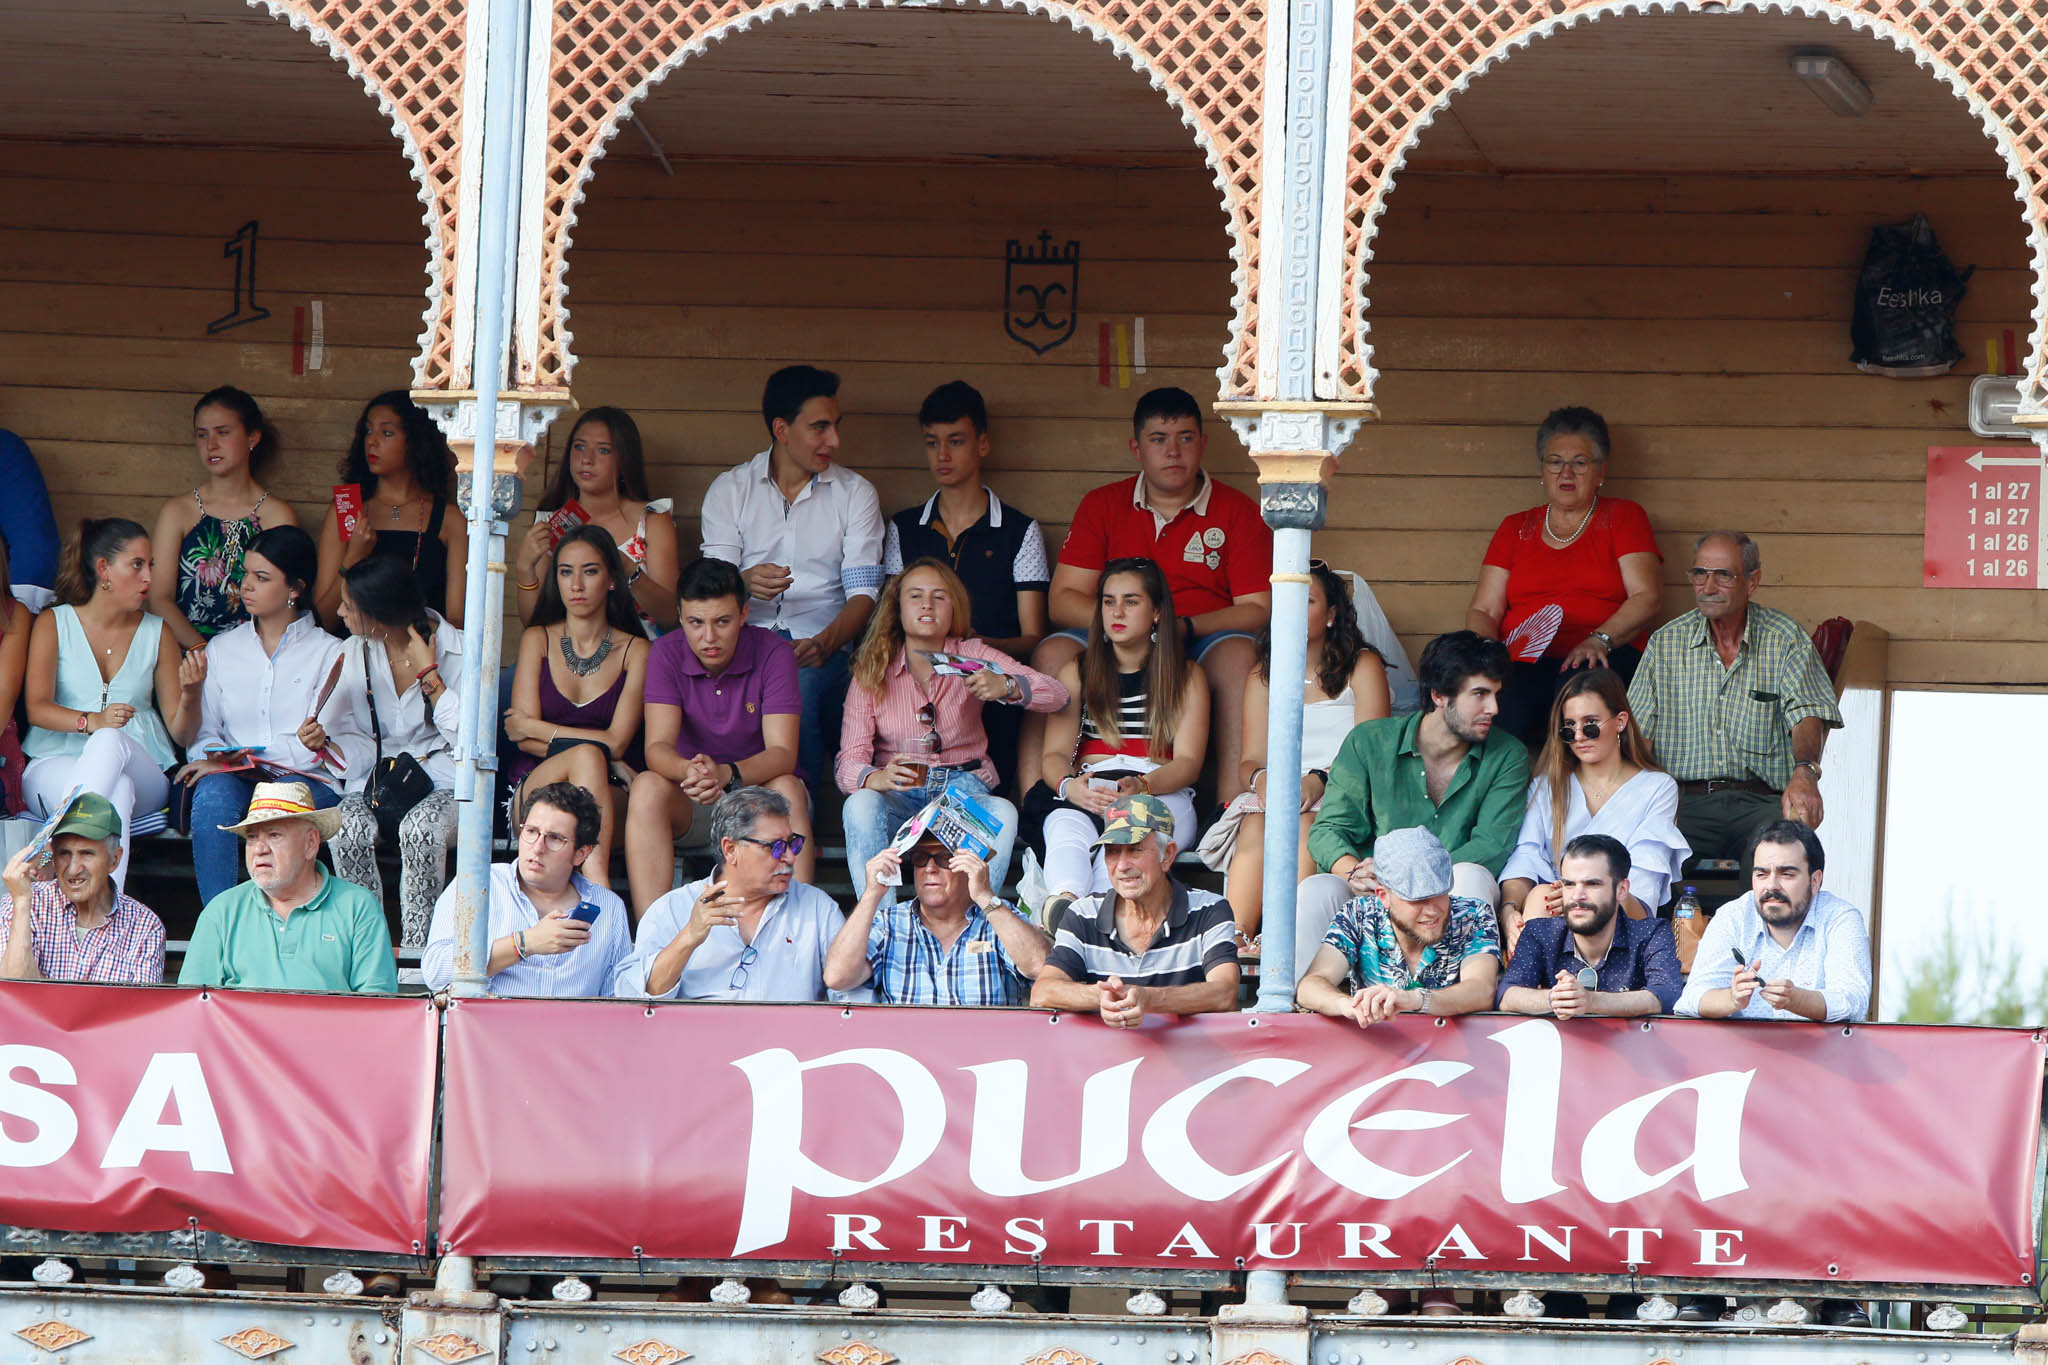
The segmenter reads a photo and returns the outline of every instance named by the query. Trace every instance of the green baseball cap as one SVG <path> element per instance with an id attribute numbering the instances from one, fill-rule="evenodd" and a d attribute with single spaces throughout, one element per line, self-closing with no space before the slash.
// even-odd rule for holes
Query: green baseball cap
<path id="1" fill-rule="evenodd" d="M 83 793 L 74 800 L 65 815 L 52 832 L 52 837 L 72 835 L 101 840 L 117 838 L 121 835 L 121 820 L 114 807 L 103 797 L 94 793 Z"/>
<path id="2" fill-rule="evenodd" d="M 1171 811 L 1160 797 L 1147 793 L 1130 793 L 1118 797 L 1105 811 L 1103 832 L 1093 843 L 1094 847 L 1137 844 L 1155 835 L 1171 840 L 1174 832 L 1174 819 Z"/>

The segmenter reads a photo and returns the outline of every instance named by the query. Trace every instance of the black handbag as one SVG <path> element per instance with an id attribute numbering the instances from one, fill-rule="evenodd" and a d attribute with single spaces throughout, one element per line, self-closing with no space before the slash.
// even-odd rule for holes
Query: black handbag
<path id="1" fill-rule="evenodd" d="M 433 781 L 418 760 L 408 751 L 387 758 L 382 754 L 380 721 L 377 712 L 366 643 L 363 652 L 366 698 L 370 711 L 376 755 L 368 780 L 365 795 L 367 804 L 378 825 L 380 842 L 389 848 L 398 846 L 400 823 L 408 813 L 434 790 Z"/>

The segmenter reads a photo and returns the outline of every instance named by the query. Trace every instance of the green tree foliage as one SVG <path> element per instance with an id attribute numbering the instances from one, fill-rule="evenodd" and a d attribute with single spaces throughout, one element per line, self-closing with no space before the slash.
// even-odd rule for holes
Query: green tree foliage
<path id="1" fill-rule="evenodd" d="M 2024 954 L 1999 928 L 1980 919 L 1966 930 L 1959 929 L 1953 901 L 1943 905 L 1938 934 L 1930 948 L 1905 965 L 1903 999 L 1899 1020 L 1909 1023 L 1947 1023 L 2015 1027 L 2030 1026 L 2048 1019 L 2048 982 L 2032 981 L 2023 976 Z"/>

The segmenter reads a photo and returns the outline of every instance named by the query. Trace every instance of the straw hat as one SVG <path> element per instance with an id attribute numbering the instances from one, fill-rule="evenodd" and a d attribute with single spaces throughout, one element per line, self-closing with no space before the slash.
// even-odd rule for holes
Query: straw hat
<path id="1" fill-rule="evenodd" d="M 309 786 L 301 781 L 257 784 L 244 818 L 239 824 L 219 826 L 221 830 L 245 836 L 253 826 L 283 820 L 308 820 L 315 826 L 323 840 L 332 840 L 338 829 L 342 815 L 338 808 L 315 809 Z"/>

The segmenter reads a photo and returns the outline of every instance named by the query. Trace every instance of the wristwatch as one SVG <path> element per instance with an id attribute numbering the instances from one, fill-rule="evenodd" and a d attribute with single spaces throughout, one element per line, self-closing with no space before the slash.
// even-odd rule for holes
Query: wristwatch
<path id="1" fill-rule="evenodd" d="M 1590 638 L 1596 639 L 1609 649 L 1615 648 L 1615 641 L 1604 630 L 1596 629 L 1590 632 Z"/>
<path id="2" fill-rule="evenodd" d="M 1420 989 L 1420 1002 L 1418 1008 L 1418 1012 L 1426 1015 L 1431 1013 L 1430 1007 L 1432 999 L 1432 992 L 1430 988 L 1425 987 Z"/>
<path id="3" fill-rule="evenodd" d="M 1822 770 L 1819 762 L 1808 760 L 1803 760 L 1794 763 L 1795 770 L 1803 768 L 1809 770 L 1816 781 L 1822 777 Z"/>
<path id="4" fill-rule="evenodd" d="M 744 779 L 736 762 L 727 764 L 732 770 L 732 775 L 722 790 L 728 793 L 738 790 L 744 785 Z"/>

